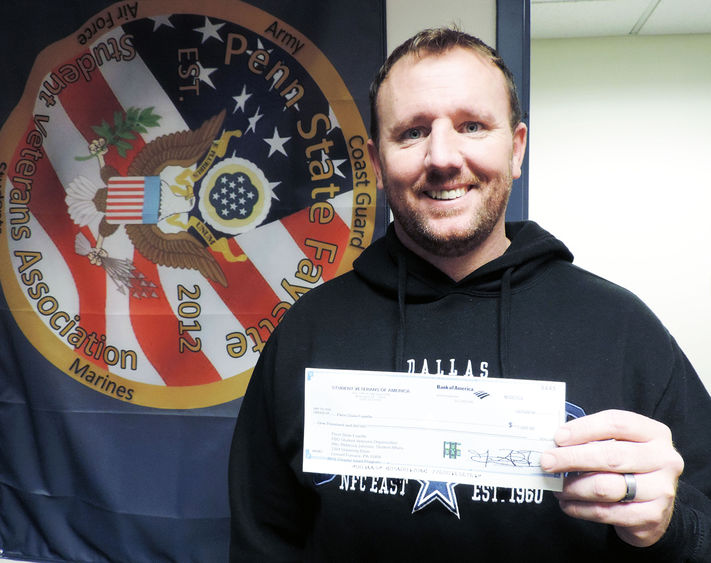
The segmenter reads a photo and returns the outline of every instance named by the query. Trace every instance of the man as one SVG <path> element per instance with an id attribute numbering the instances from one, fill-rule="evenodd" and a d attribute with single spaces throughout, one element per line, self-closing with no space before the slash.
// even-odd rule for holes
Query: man
<path id="1" fill-rule="evenodd" d="M 351 272 L 305 295 L 285 317 L 262 354 L 241 408 L 231 454 L 232 559 L 236 561 L 306 560 L 311 561 L 711 561 L 711 463 L 711 399 L 676 343 L 647 308 L 632 294 L 574 266 L 568 248 L 532 222 L 505 224 L 504 217 L 512 180 L 520 175 L 527 139 L 511 75 L 496 53 L 475 38 L 451 29 L 425 30 L 394 50 L 371 87 L 372 140 L 368 143 L 379 186 L 385 191 L 395 219 L 387 234 L 363 253 Z M 541 455 L 543 471 L 567 473 L 562 493 L 396 479 L 306 474 L 302 471 L 304 371 L 305 367 L 454 373 L 464 379 L 479 376 L 565 381 L 570 419 L 554 436 L 558 447 Z"/>

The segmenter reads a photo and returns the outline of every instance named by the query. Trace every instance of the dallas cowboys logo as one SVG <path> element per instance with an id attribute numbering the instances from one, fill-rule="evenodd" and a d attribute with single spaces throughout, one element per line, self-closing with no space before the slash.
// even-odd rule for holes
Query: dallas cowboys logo
<path id="1" fill-rule="evenodd" d="M 456 495 L 454 489 L 457 485 L 456 483 L 450 483 L 442 482 L 417 480 L 420 484 L 420 489 L 416 498 L 412 511 L 413 514 L 433 502 L 438 501 L 443 504 L 446 508 L 458 518 L 460 517 Z"/>
<path id="2" fill-rule="evenodd" d="M 458 483 L 450 483 L 433 481 L 419 480 L 420 488 L 412 509 L 412 514 L 424 508 L 435 501 L 440 502 L 444 507 L 458 518 L 460 517 L 457 498 L 454 489 Z M 313 479 L 314 485 L 318 487 L 328 484 L 335 480 L 336 475 L 332 474 L 314 474 Z"/>
<path id="3" fill-rule="evenodd" d="M 216 212 L 223 220 L 238 219 L 243 219 L 250 216 L 259 198 L 259 191 L 252 183 L 247 175 L 241 172 L 223 174 L 217 179 L 216 187 L 211 194 L 210 200 Z"/>

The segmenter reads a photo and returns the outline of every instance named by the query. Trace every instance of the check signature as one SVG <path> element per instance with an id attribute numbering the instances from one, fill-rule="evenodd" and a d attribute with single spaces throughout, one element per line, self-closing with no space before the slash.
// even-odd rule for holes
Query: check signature
<path id="1" fill-rule="evenodd" d="M 540 466 L 540 456 L 542 452 L 531 450 L 504 449 L 492 450 L 487 449 L 482 451 L 468 450 L 472 462 L 483 464 L 485 467 L 489 465 L 495 465 L 519 467 L 531 467 Z"/>

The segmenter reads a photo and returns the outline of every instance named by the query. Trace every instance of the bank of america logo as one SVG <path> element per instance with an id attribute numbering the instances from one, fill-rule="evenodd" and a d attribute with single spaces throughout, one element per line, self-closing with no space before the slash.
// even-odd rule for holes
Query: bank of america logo
<path id="1" fill-rule="evenodd" d="M 461 450 L 459 447 L 462 443 L 456 442 L 443 441 L 443 457 L 450 459 L 457 459 L 461 454 Z"/>

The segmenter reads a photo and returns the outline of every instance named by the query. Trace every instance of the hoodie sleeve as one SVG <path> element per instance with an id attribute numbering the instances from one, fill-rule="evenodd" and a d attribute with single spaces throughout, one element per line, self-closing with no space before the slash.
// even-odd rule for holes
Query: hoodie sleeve
<path id="1" fill-rule="evenodd" d="M 658 365 L 671 364 L 671 374 L 654 414 L 654 418 L 663 422 L 670 427 L 675 446 L 684 459 L 685 467 L 679 481 L 673 516 L 666 533 L 656 544 L 648 548 L 633 548 L 625 544 L 621 549 L 629 555 L 629 560 L 695 563 L 706 563 L 711 561 L 711 466 L 709 454 L 711 450 L 711 397 L 688 360 L 670 335 L 671 361 L 662 362 Z"/>
<path id="2" fill-rule="evenodd" d="M 272 335 L 255 368 L 240 409 L 229 458 L 229 497 L 231 512 L 231 530 L 230 561 L 248 562 L 283 561 L 299 561 L 303 559 L 302 551 L 307 532 L 306 526 L 314 519 L 306 515 L 310 505 L 304 491 L 279 448 L 274 417 L 272 382 L 277 344 L 277 331 Z"/>
<path id="3" fill-rule="evenodd" d="M 662 539 L 662 543 L 672 546 L 676 557 L 684 553 L 682 561 L 695 562 L 711 562 L 711 439 L 711 397 L 688 360 L 672 338 L 671 344 L 674 362 L 669 385 L 661 400 L 655 417 L 664 422 L 671 428 L 675 446 L 684 459 L 685 467 L 678 486 L 675 510 L 670 528 Z"/>

